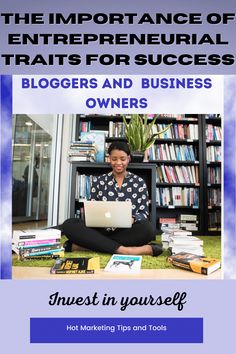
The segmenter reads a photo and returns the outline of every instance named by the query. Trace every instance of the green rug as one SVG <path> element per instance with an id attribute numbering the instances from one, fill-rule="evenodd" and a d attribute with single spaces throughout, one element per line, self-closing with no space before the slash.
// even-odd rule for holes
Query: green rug
<path id="1" fill-rule="evenodd" d="M 221 259 L 221 236 L 197 236 L 204 241 L 204 252 L 205 256 L 210 257 Z M 163 269 L 172 268 L 174 267 L 167 262 L 168 251 L 164 251 L 163 254 L 157 257 L 143 256 L 142 265 L 142 269 Z M 22 261 L 18 260 L 17 255 L 13 254 L 12 256 L 13 266 L 18 266 L 41 267 L 50 267 L 54 264 L 54 260 L 26 260 Z M 85 251 L 65 253 L 65 257 L 91 257 L 100 256 L 100 266 L 102 269 L 105 267 L 111 256 L 112 255 L 107 254 Z M 160 242 L 160 236 L 157 236 L 156 242 Z M 62 244 L 67 239 L 62 236 Z"/>

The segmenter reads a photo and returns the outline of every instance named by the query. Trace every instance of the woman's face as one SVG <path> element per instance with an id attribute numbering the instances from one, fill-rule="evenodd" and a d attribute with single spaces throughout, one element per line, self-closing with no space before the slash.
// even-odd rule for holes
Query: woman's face
<path id="1" fill-rule="evenodd" d="M 120 150 L 112 150 L 112 151 L 109 157 L 110 158 L 110 162 L 113 172 L 115 172 L 117 174 L 121 174 L 125 172 L 130 160 L 130 156 L 125 153 L 124 151 Z"/>

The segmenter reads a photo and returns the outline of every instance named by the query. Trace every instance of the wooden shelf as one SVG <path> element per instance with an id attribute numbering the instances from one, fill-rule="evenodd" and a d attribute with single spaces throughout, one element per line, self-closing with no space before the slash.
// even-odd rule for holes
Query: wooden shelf
<path id="1" fill-rule="evenodd" d="M 221 141 L 216 140 L 212 140 L 210 141 L 206 141 L 206 145 L 208 146 L 212 145 L 215 146 L 221 146 Z"/>
<path id="2" fill-rule="evenodd" d="M 171 160 L 149 160 L 150 163 L 160 164 L 169 165 L 199 165 L 199 161 L 181 161 L 177 160 L 179 161 Z"/>
<path id="3" fill-rule="evenodd" d="M 177 187 L 188 187 L 192 188 L 192 187 L 196 188 L 200 188 L 200 184 L 198 183 L 199 184 L 187 183 L 164 183 L 164 182 L 162 183 L 158 182 L 157 181 L 156 186 L 159 187 L 167 188 L 171 186 L 172 188 L 172 186 Z"/>
<path id="4" fill-rule="evenodd" d="M 209 184 L 208 182 L 207 187 L 210 188 L 221 188 L 221 184 Z"/>
<path id="5" fill-rule="evenodd" d="M 170 205 L 166 206 L 161 206 L 157 205 L 156 207 L 160 209 L 183 209 L 198 210 L 199 208 L 200 207 L 188 206 L 174 206 Z"/>
<path id="6" fill-rule="evenodd" d="M 127 142 L 127 139 L 124 137 L 106 137 L 106 142 L 110 143 L 109 142 L 123 141 Z"/>
<path id="7" fill-rule="evenodd" d="M 217 161 L 211 162 L 207 161 L 207 166 L 221 166 L 221 161 Z"/>
<path id="8" fill-rule="evenodd" d="M 171 124 L 169 123 L 178 124 L 186 124 L 184 125 L 193 124 L 197 124 L 199 123 L 198 120 L 181 119 L 174 118 L 170 117 L 158 117 L 156 121 L 157 125 L 158 123 L 165 124 Z"/>
<path id="9" fill-rule="evenodd" d="M 199 140 L 191 139 L 182 139 L 166 138 L 160 138 L 155 140 L 155 145 L 160 144 L 165 144 L 163 143 L 172 144 L 170 143 L 181 145 L 187 145 L 198 144 L 199 142 Z"/>

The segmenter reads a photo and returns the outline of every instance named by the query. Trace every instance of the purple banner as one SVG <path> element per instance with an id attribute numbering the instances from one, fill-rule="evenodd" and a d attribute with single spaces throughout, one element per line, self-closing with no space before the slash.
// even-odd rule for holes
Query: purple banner
<path id="1" fill-rule="evenodd" d="M 202 7 L 199 2 L 183 0 L 177 2 L 173 0 L 161 1 L 126 1 L 112 2 L 108 0 L 95 1 L 67 1 L 65 6 L 65 1 L 50 2 L 43 0 L 33 5 L 31 1 L 10 2 L 2 0 L 0 7 L 2 14 L 0 18 L 1 32 L 1 50 L 0 60 L 2 73 L 23 74 L 42 73 L 59 74 L 63 68 L 63 73 L 96 74 L 148 74 L 183 74 L 187 73 L 196 74 L 231 74 L 236 73 L 235 54 L 235 37 L 236 27 L 235 2 L 231 1 L 209 0 Z"/>
<path id="2" fill-rule="evenodd" d="M 203 343 L 203 318 L 127 318 L 123 319 L 119 318 L 30 318 L 30 342 L 33 343 Z"/>

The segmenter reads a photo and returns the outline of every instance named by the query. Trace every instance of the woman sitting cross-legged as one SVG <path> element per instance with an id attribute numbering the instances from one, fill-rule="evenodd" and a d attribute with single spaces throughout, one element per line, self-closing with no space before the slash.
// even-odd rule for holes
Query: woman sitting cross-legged
<path id="1" fill-rule="evenodd" d="M 127 170 L 130 159 L 130 150 L 126 143 L 117 141 L 111 144 L 108 151 L 110 163 L 112 171 L 106 174 L 93 178 L 91 189 L 91 200 L 104 201 L 130 201 L 132 204 L 132 224 L 131 228 L 118 228 L 114 229 L 96 228 L 87 227 L 83 220 L 75 218 L 66 220 L 62 225 L 62 229 L 68 240 L 65 245 L 66 252 L 75 249 L 75 245 L 94 251 L 113 254 L 140 255 L 148 255 L 157 256 L 162 253 L 162 249 L 159 245 L 150 243 L 155 237 L 154 231 L 152 225 L 148 219 L 149 214 L 148 209 L 149 200 L 147 187 L 143 179 Z M 121 219 L 122 217 L 122 209 L 121 211 Z"/>

